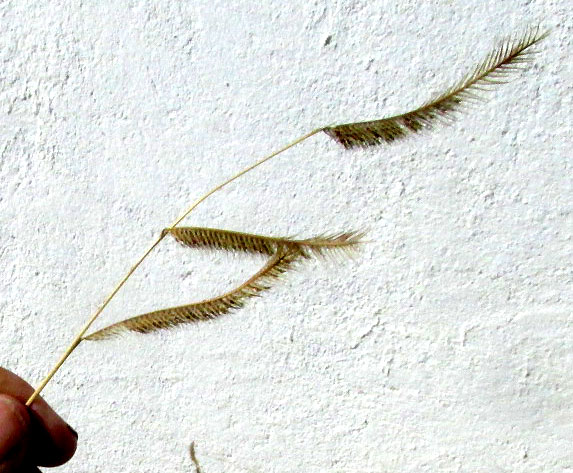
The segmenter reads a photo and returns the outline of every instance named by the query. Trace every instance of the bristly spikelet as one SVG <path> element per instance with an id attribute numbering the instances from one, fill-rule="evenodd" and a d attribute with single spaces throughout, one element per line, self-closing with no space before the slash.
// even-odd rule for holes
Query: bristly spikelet
<path id="1" fill-rule="evenodd" d="M 303 240 L 294 240 L 286 238 L 277 238 L 240 232 L 198 227 L 175 227 L 163 230 L 164 234 L 168 233 L 185 246 L 200 248 L 222 249 L 229 251 L 241 251 L 266 255 L 271 257 L 263 268 L 248 280 L 233 290 L 220 296 L 197 303 L 160 310 L 127 319 L 99 330 L 84 338 L 92 341 L 106 339 L 126 331 L 147 333 L 162 329 L 169 329 L 183 324 L 211 320 L 231 311 L 242 308 L 247 299 L 257 296 L 271 287 L 271 283 L 275 281 L 299 259 L 309 259 L 313 256 L 323 256 L 340 252 L 349 253 L 356 248 L 364 234 L 357 232 L 349 232 L 328 236 L 320 236 Z"/>
<path id="2" fill-rule="evenodd" d="M 238 287 L 220 296 L 192 304 L 159 310 L 130 318 L 106 327 L 83 338 L 85 340 L 97 341 L 106 339 L 128 331 L 143 333 L 148 333 L 163 329 L 170 329 L 185 324 L 211 320 L 243 307 L 247 299 L 254 297 L 271 288 L 273 282 L 279 279 L 282 274 L 289 270 L 296 261 L 300 259 L 301 255 L 296 249 L 282 248 L 272 256 L 262 269 Z"/>
<path id="3" fill-rule="evenodd" d="M 216 249 L 234 252 L 242 252 L 260 254 L 269 256 L 274 254 L 281 245 L 283 246 L 286 239 L 259 235 L 242 232 L 202 227 L 175 227 L 162 230 L 163 232 L 170 235 L 179 243 L 187 247 L 199 249 Z"/>
<path id="4" fill-rule="evenodd" d="M 505 83 L 509 81 L 508 75 L 517 70 L 530 61 L 535 51 L 532 47 L 547 36 L 549 32 L 541 32 L 538 27 L 529 31 L 520 38 L 505 40 L 499 47 L 492 51 L 480 65 L 458 83 L 436 98 L 431 100 L 416 110 L 403 114 L 383 119 L 345 124 L 324 128 L 323 131 L 346 148 L 365 147 L 392 142 L 423 130 L 432 128 L 435 124 L 451 121 L 455 116 L 455 112 L 459 111 L 463 104 L 469 104 L 483 98 L 482 92 L 491 91 L 490 87 Z"/>
<path id="5" fill-rule="evenodd" d="M 307 258 L 315 257 L 342 256 L 349 256 L 353 255 L 360 245 L 364 243 L 363 237 L 367 234 L 363 231 L 353 231 L 327 235 L 320 235 L 312 238 L 300 240 L 293 240 L 294 245 L 298 248 L 302 255 Z"/>
<path id="6" fill-rule="evenodd" d="M 210 228 L 198 227 L 175 227 L 166 229 L 162 232 L 172 235 L 182 245 L 193 248 L 218 249 L 233 252 L 243 252 L 260 254 L 269 256 L 274 254 L 282 247 L 295 248 L 305 257 L 318 256 L 323 257 L 330 253 L 349 253 L 356 249 L 364 236 L 364 232 L 351 231 L 330 235 L 321 235 L 311 238 L 299 240 L 285 237 L 273 237 L 255 234 Z"/>

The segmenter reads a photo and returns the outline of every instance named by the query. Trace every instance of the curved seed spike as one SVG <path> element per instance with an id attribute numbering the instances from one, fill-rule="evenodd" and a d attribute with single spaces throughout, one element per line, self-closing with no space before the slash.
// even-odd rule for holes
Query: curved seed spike
<path id="1" fill-rule="evenodd" d="M 453 119 L 455 114 L 464 103 L 471 103 L 481 98 L 480 93 L 490 91 L 492 87 L 509 81 L 508 74 L 521 68 L 523 64 L 529 62 L 535 52 L 531 47 L 546 37 L 548 32 L 541 32 L 538 27 L 528 31 L 519 39 L 509 38 L 489 54 L 484 61 L 456 85 L 452 87 L 439 96 L 413 111 L 384 119 L 338 125 L 324 128 L 323 131 L 346 148 L 365 147 L 392 142 L 423 130 L 433 128 L 435 124 Z"/>
<path id="2" fill-rule="evenodd" d="M 175 227 L 163 230 L 164 234 L 171 234 L 179 243 L 192 248 L 219 249 L 234 252 L 256 253 L 270 256 L 276 253 L 282 247 L 296 248 L 304 257 L 317 256 L 324 256 L 329 252 L 354 251 L 364 236 L 364 232 L 346 232 L 330 235 L 322 235 L 307 239 L 299 240 L 283 237 L 271 237 L 262 235 L 203 227 Z"/>
<path id="3" fill-rule="evenodd" d="M 220 296 L 192 304 L 159 310 L 141 315 L 110 325 L 83 338 L 83 340 L 99 341 L 130 331 L 141 333 L 148 333 L 163 329 L 169 329 L 184 324 L 210 320 L 243 307 L 247 299 L 254 297 L 271 288 L 271 283 L 275 281 L 284 273 L 289 270 L 292 266 L 302 255 L 295 249 L 283 247 L 269 259 L 262 269 L 238 287 Z"/>

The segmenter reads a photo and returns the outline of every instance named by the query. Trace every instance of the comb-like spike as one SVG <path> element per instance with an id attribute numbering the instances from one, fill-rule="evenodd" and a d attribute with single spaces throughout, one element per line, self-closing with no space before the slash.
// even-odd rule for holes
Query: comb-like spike
<path id="1" fill-rule="evenodd" d="M 130 318 L 108 326 L 83 338 L 85 340 L 96 341 L 103 340 L 128 331 L 143 333 L 150 333 L 158 330 L 174 328 L 180 325 L 215 319 L 220 316 L 243 307 L 247 299 L 254 297 L 271 288 L 272 284 L 284 273 L 289 270 L 292 266 L 301 256 L 297 250 L 283 248 L 270 258 L 263 268 L 245 282 L 236 288 L 220 296 L 192 304 L 159 310 Z"/>
<path id="2" fill-rule="evenodd" d="M 170 234 L 182 245 L 193 248 L 217 249 L 234 252 L 256 253 L 270 256 L 274 254 L 282 247 L 296 248 L 304 257 L 317 256 L 324 256 L 329 252 L 353 251 L 358 245 L 364 236 L 364 232 L 343 232 L 331 235 L 322 235 L 307 239 L 295 239 L 284 237 L 273 237 L 243 232 L 201 227 L 175 227 L 166 229 L 164 233 Z"/>
<path id="3" fill-rule="evenodd" d="M 464 103 L 470 103 L 480 96 L 480 92 L 488 92 L 494 86 L 508 82 L 507 74 L 521 68 L 522 65 L 530 61 L 534 51 L 531 47 L 546 37 L 548 32 L 540 33 L 538 26 L 530 30 L 519 39 L 510 38 L 489 54 L 484 61 L 456 85 L 436 98 L 431 100 L 416 110 L 403 114 L 377 120 L 343 124 L 324 128 L 323 131 L 346 148 L 365 147 L 392 142 L 423 130 L 433 128 L 435 124 L 442 122 L 446 119 L 453 119 Z"/>

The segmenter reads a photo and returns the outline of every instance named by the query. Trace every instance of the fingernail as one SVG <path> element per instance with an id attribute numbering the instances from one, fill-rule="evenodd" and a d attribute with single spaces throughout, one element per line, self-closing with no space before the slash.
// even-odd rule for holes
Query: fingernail
<path id="1" fill-rule="evenodd" d="M 76 440 L 78 440 L 78 434 L 68 423 L 67 426 L 70 432 L 72 433 Z"/>

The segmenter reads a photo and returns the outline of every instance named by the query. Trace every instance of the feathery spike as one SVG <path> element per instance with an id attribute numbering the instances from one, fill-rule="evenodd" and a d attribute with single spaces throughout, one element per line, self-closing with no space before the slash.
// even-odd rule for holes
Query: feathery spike
<path id="1" fill-rule="evenodd" d="M 148 333 L 163 329 L 169 329 L 184 324 L 210 320 L 243 307 L 247 299 L 254 297 L 271 288 L 273 282 L 292 267 L 294 263 L 302 256 L 296 249 L 282 248 L 272 256 L 262 269 L 238 287 L 220 296 L 192 304 L 159 310 L 141 315 L 110 325 L 83 338 L 83 340 L 99 341 L 130 331 L 141 333 Z"/>
<path id="2" fill-rule="evenodd" d="M 262 235 L 203 227 L 176 227 L 163 230 L 174 237 L 182 245 L 193 248 L 219 249 L 234 252 L 243 252 L 261 254 L 270 256 L 274 254 L 282 247 L 296 248 L 302 256 L 308 258 L 312 255 L 317 256 L 324 256 L 329 252 L 348 252 L 356 249 L 365 233 L 353 231 L 329 235 L 322 235 L 307 239 L 300 240 L 284 237 L 271 237 Z"/>
<path id="3" fill-rule="evenodd" d="M 488 92 L 494 86 L 508 82 L 508 74 L 517 70 L 530 61 L 535 51 L 530 48 L 546 37 L 549 32 L 541 32 L 538 27 L 528 31 L 519 39 L 510 38 L 505 41 L 497 48 L 488 54 L 485 60 L 468 75 L 454 86 L 436 98 L 430 101 L 413 111 L 384 119 L 344 124 L 324 128 L 323 131 L 346 148 L 365 147 L 392 142 L 423 130 L 433 128 L 435 124 L 446 121 L 451 121 L 464 103 L 472 103 L 481 98 L 480 93 Z"/>

